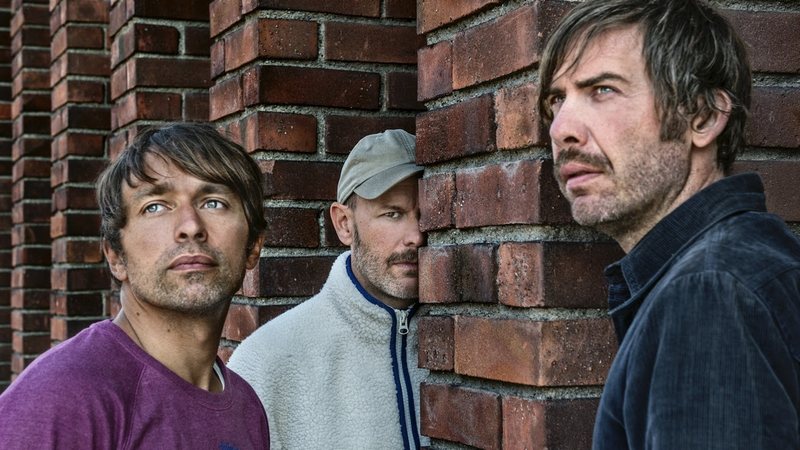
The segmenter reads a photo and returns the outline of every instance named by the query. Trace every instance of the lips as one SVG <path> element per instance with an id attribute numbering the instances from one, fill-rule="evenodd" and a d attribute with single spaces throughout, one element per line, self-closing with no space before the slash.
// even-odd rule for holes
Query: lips
<path id="1" fill-rule="evenodd" d="M 562 181 L 566 189 L 573 191 L 581 188 L 581 186 L 589 182 L 593 179 L 602 174 L 603 170 L 587 164 L 581 163 L 571 162 L 560 166 L 558 171 L 559 177 Z"/>
<path id="2" fill-rule="evenodd" d="M 183 255 L 173 260 L 168 269 L 177 270 L 199 270 L 208 269 L 217 265 L 214 259 L 209 256 L 200 254 L 201 255 Z"/>

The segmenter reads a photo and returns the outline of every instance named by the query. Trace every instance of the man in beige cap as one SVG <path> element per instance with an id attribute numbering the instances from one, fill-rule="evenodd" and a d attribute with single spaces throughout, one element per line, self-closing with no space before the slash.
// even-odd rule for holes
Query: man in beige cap
<path id="1" fill-rule="evenodd" d="M 423 168 L 415 164 L 415 137 L 402 130 L 389 130 L 368 136 L 358 142 L 343 165 L 335 201 L 329 209 L 339 239 L 351 249 L 338 257 L 320 293 L 264 325 L 244 341 L 232 355 L 229 365 L 252 385 L 264 404 L 270 423 L 270 440 L 273 449 L 386 449 L 417 448 L 428 443 L 419 433 L 419 384 L 428 372 L 417 367 L 418 343 L 414 316 L 418 294 L 417 250 L 426 241 L 419 229 L 418 182 Z"/>

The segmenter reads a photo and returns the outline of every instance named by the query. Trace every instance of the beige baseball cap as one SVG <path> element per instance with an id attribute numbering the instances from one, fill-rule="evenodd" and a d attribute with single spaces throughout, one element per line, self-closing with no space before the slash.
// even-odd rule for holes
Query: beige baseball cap
<path id="1" fill-rule="evenodd" d="M 401 181 L 416 173 L 422 172 L 424 168 L 415 164 L 415 136 L 401 129 L 394 129 L 366 136 L 357 143 L 347 158 L 342 168 L 337 190 L 337 202 L 344 203 L 353 192 L 366 199 L 375 199 Z"/>

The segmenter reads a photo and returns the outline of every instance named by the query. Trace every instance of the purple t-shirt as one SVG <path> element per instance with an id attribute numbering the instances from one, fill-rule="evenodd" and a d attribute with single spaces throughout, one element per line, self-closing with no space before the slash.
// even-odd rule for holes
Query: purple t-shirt
<path id="1" fill-rule="evenodd" d="M 212 393 L 199 388 L 184 380 L 143 351 L 117 326 L 107 320 L 95 324 L 37 358 L 0 396 L 0 447 L 6 450 L 36 448 L 80 449 L 207 449 L 222 450 L 267 449 L 269 445 L 267 419 L 260 401 L 250 386 L 218 360 L 225 382 L 224 392 Z"/>

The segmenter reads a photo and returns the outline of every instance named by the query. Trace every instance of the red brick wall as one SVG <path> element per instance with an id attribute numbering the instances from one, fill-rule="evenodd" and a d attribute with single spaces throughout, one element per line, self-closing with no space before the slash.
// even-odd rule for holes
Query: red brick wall
<path id="1" fill-rule="evenodd" d="M 555 23 L 575 2 L 544 0 L 511 5 L 493 0 L 458 2 L 420 0 L 418 4 L 418 30 L 427 44 L 418 52 L 419 78 L 418 95 L 428 109 L 417 116 L 418 160 L 427 167 L 421 189 L 422 227 L 429 232 L 428 247 L 421 250 L 421 301 L 430 305 L 421 321 L 421 365 L 433 371 L 422 387 L 422 431 L 433 439 L 433 446 L 462 444 L 487 449 L 538 448 L 571 449 L 589 448 L 597 398 L 617 345 L 605 311 L 605 295 L 601 272 L 604 265 L 621 256 L 619 248 L 602 236 L 574 224 L 554 182 L 546 128 L 539 122 L 535 104 L 538 86 L 536 70 L 543 45 Z M 750 45 L 757 77 L 752 121 L 748 133 L 750 146 L 736 170 L 756 169 L 764 176 L 771 209 L 790 221 L 800 222 L 800 205 L 794 194 L 798 174 L 797 151 L 800 146 L 800 89 L 800 41 L 792 30 L 800 29 L 800 6 L 790 11 L 766 12 L 763 3 L 751 2 L 741 10 L 727 12 Z"/>
<path id="2" fill-rule="evenodd" d="M 329 221 L 328 206 L 334 200 L 340 167 L 347 153 L 362 136 L 389 128 L 402 128 L 414 132 L 415 114 L 423 108 L 416 100 L 416 53 L 418 45 L 415 28 L 413 1 L 286 1 L 218 0 L 211 2 L 211 63 L 210 116 L 259 159 L 266 177 L 267 241 L 257 268 L 247 276 L 240 297 L 236 297 L 223 332 L 222 355 L 227 358 L 233 346 L 260 325 L 320 290 L 335 256 L 343 250 Z"/>
<path id="3" fill-rule="evenodd" d="M 421 186 L 422 227 L 428 232 L 429 246 L 421 251 L 421 365 L 432 370 L 422 389 L 422 429 L 436 448 L 587 448 L 596 404 L 616 344 L 606 316 L 601 267 L 622 254 L 615 244 L 574 224 L 552 178 L 546 132 L 533 109 L 537 86 L 536 68 L 542 46 L 558 17 L 575 3 L 561 0 L 496 1 L 364 0 L 187 0 L 176 4 L 159 0 L 0 0 L 0 390 L 41 351 L 118 309 L 98 252 L 97 214 L 90 186 L 103 161 L 116 155 L 142 126 L 173 120 L 212 120 L 257 157 L 265 173 L 268 239 L 257 268 L 248 274 L 226 321 L 219 353 L 225 356 L 255 328 L 318 291 L 335 256 L 342 251 L 327 214 L 343 159 L 361 136 L 393 127 L 417 132 L 419 162 L 427 167 Z M 800 40 L 794 37 L 800 25 L 800 5 L 776 7 L 753 0 L 728 13 L 750 46 L 757 77 L 748 149 L 736 170 L 759 170 L 766 180 L 770 207 L 800 229 L 800 205 L 795 194 L 800 168 Z"/>

